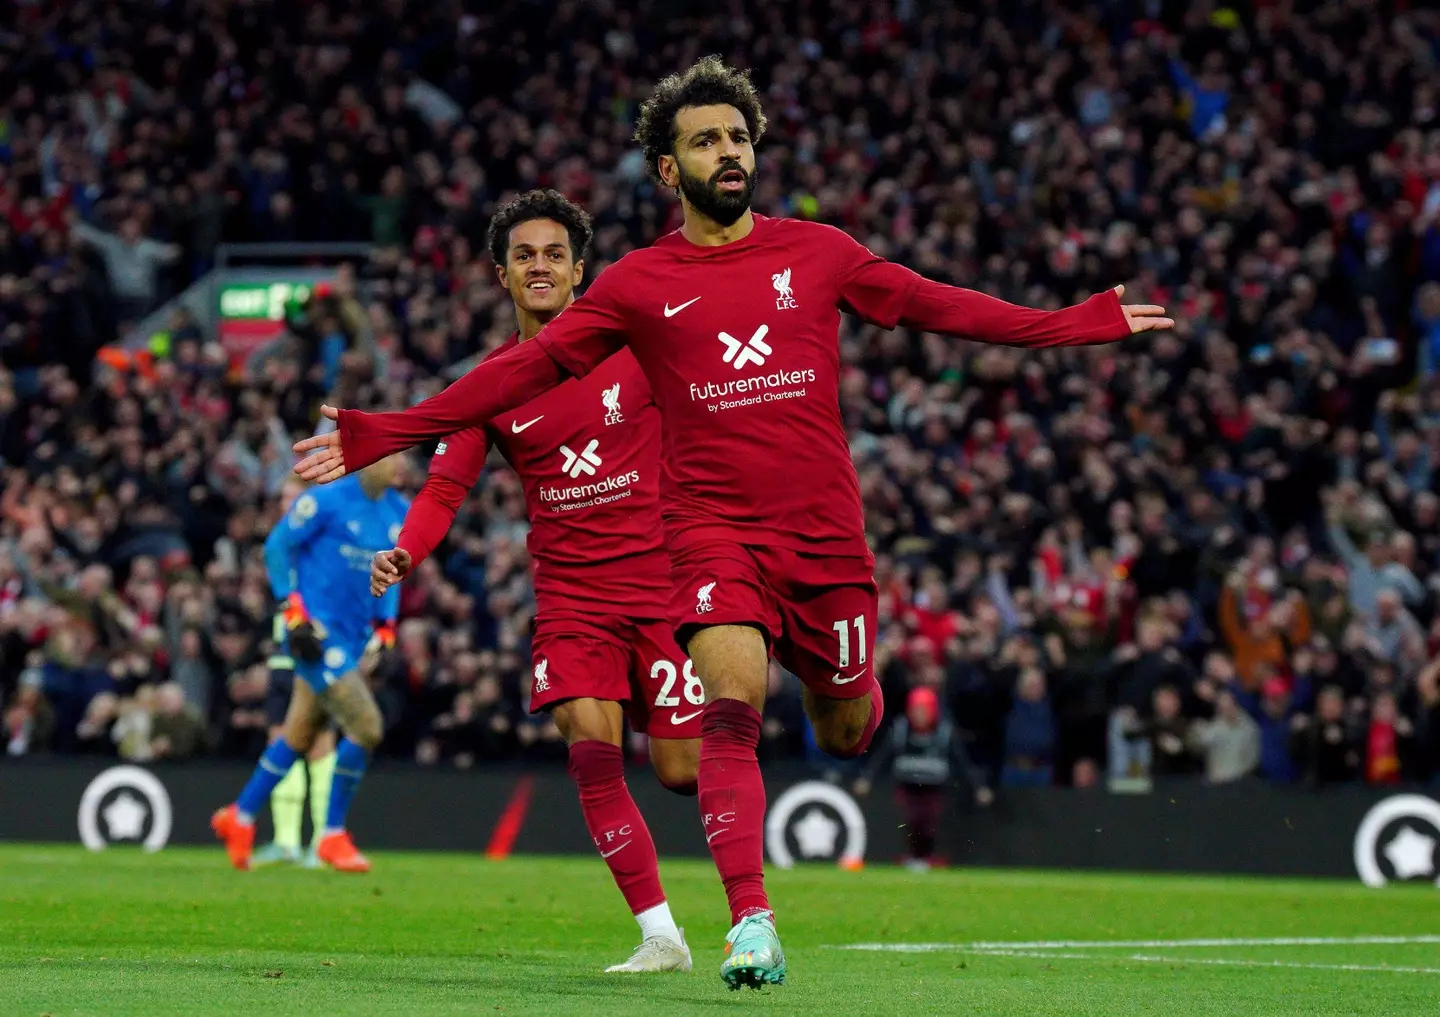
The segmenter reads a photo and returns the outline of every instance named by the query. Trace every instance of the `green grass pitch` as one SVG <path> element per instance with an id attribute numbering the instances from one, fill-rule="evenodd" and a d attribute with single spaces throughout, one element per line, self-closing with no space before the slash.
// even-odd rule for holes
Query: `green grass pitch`
<path id="1" fill-rule="evenodd" d="M 769 883 L 790 965 L 789 984 L 759 993 L 726 991 L 716 974 L 727 921 L 719 882 L 708 863 L 661 860 L 667 891 L 695 953 L 696 971 L 689 975 L 605 976 L 600 968 L 628 956 L 637 932 L 602 864 L 596 859 L 515 858 L 500 862 L 459 855 L 380 854 L 370 877 L 273 868 L 245 874 L 230 871 L 220 850 L 170 849 L 151 856 L 120 848 L 93 855 L 77 847 L 0 846 L 0 1015 L 496 1014 L 675 1015 L 751 1011 L 840 1017 L 877 1014 L 1062 1015 L 1379 1015 L 1436 1013 L 1440 998 L 1440 896 L 1432 886 L 1403 886 L 1376 892 L 1348 883 L 954 870 L 923 875 L 878 865 L 854 874 L 825 866 L 770 873 Z M 890 949 L 843 949 L 877 943 Z"/>

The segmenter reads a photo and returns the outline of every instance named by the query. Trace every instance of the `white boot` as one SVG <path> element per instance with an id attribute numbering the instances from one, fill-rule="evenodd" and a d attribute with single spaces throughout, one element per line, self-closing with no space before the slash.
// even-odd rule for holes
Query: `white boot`
<path id="1" fill-rule="evenodd" d="M 679 943 L 666 936 L 651 936 L 643 941 L 626 962 L 606 968 L 606 973 L 640 973 L 674 971 L 690 971 L 692 967 L 692 958 L 682 930 Z"/>

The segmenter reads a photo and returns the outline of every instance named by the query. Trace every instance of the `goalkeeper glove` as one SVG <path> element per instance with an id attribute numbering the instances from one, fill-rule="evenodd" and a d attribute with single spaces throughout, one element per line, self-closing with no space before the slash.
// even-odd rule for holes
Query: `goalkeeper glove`
<path id="1" fill-rule="evenodd" d="M 381 652 L 393 649 L 396 643 L 396 631 L 392 622 L 375 622 L 373 626 L 373 632 L 366 650 Z"/>
<path id="2" fill-rule="evenodd" d="M 393 624 L 386 622 L 375 622 L 373 633 L 367 644 L 362 662 L 362 672 L 368 678 L 374 676 L 384 663 L 389 653 L 395 647 L 396 633 Z"/>
<path id="3" fill-rule="evenodd" d="M 285 602 L 277 616 L 287 636 L 292 655 L 298 660 L 310 663 L 321 661 L 323 653 L 323 642 L 327 634 L 325 627 L 310 617 L 299 593 L 292 593 Z"/>

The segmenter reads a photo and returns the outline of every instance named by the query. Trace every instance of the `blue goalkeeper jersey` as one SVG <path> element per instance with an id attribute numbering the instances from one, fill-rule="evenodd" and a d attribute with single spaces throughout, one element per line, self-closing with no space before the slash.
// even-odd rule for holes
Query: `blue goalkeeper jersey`
<path id="1" fill-rule="evenodd" d="M 347 476 L 333 483 L 314 487 L 300 495 L 266 540 L 266 564 L 273 595 L 281 602 L 298 590 L 311 617 L 328 629 L 328 640 L 351 646 L 365 643 L 376 621 L 393 622 L 398 614 L 400 584 L 392 585 L 380 599 L 368 592 L 373 554 L 394 547 L 410 502 L 390 488 L 374 499 L 366 495 L 357 476 Z"/>

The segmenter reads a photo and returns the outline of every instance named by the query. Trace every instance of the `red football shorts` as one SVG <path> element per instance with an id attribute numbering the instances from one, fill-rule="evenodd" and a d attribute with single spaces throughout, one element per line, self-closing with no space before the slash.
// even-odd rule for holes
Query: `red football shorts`
<path id="1" fill-rule="evenodd" d="M 671 739 L 699 738 L 704 701 L 703 688 L 688 657 L 677 647 L 668 623 L 617 616 L 594 616 L 549 612 L 538 618 L 532 645 L 533 680 L 530 710 L 538 713 L 568 699 L 591 698 L 624 703 L 633 728 L 654 738 Z"/>
<path id="2" fill-rule="evenodd" d="M 762 630 L 775 658 L 817 696 L 842 699 L 866 697 L 876 681 L 872 665 L 879 595 L 873 579 L 873 559 L 812 554 L 779 547 L 706 542 L 684 547 L 671 555 L 671 620 L 683 646 L 699 628 L 721 625 L 750 625 Z"/>

